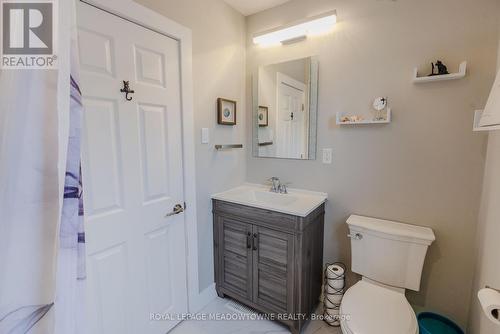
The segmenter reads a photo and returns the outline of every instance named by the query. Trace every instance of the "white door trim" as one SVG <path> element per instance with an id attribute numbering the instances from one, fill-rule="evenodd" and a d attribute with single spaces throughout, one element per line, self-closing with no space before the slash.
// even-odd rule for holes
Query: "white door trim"
<path id="1" fill-rule="evenodd" d="M 205 294 L 199 292 L 197 216 L 195 158 L 195 143 L 192 77 L 192 35 L 191 30 L 151 10 L 130 0 L 79 0 L 144 27 L 150 29 L 179 41 L 180 47 L 181 75 L 182 132 L 183 146 L 184 190 L 185 201 L 188 205 L 184 215 L 185 219 L 187 265 L 188 307 L 190 312 L 197 312 L 206 302 Z"/>
<path id="2" fill-rule="evenodd" d="M 279 89 L 279 84 L 282 82 L 291 87 L 295 88 L 304 92 L 306 92 L 306 84 L 295 79 L 283 73 L 279 72 L 277 72 L 277 89 Z"/>

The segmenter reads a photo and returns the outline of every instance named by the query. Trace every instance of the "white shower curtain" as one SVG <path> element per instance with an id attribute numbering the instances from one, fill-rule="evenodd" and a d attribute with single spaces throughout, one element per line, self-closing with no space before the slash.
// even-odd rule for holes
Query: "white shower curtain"
<path id="1" fill-rule="evenodd" d="M 77 81 L 75 0 L 59 0 L 57 18 L 58 70 L 0 70 L 0 334 L 22 334 L 82 333 L 84 270 L 82 262 L 78 263 L 78 254 L 82 255 L 83 229 L 79 200 L 81 192 L 79 171 L 79 136 L 81 104 Z"/>

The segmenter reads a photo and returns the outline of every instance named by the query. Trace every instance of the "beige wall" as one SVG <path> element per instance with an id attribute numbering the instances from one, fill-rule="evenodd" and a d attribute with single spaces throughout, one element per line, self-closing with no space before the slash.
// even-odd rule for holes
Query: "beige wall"
<path id="1" fill-rule="evenodd" d="M 220 153 L 214 151 L 213 144 L 243 143 L 246 137 L 244 112 L 245 100 L 244 82 L 245 60 L 245 18 L 220 0 L 135 0 L 138 2 L 191 29 L 193 34 L 193 69 L 196 147 L 198 206 L 199 277 L 200 292 L 213 282 L 212 224 L 210 194 L 239 185 L 245 180 L 245 167 L 246 163 L 244 151 L 235 151 Z M 238 125 L 233 127 L 216 125 L 216 101 L 219 96 L 238 101 Z M 204 126 L 210 129 L 210 145 L 201 145 L 201 130 Z"/>
<path id="2" fill-rule="evenodd" d="M 247 109 L 251 110 L 251 75 L 257 66 L 306 56 L 319 55 L 320 69 L 318 146 L 320 158 L 322 148 L 333 148 L 334 163 L 326 166 L 319 161 L 294 161 L 253 158 L 247 149 L 247 181 L 259 183 L 276 174 L 296 187 L 329 192 L 325 232 L 325 261 L 341 260 L 348 261 L 350 250 L 344 222 L 351 212 L 432 227 L 438 239 L 429 252 L 425 265 L 421 292 L 408 294 L 411 302 L 450 316 L 464 326 L 467 321 L 475 258 L 473 250 L 481 190 L 486 140 L 484 136 L 471 133 L 473 110 L 484 106 L 494 78 L 498 41 L 497 22 L 499 5 L 496 0 L 451 0 L 389 1 L 293 0 L 287 4 L 247 18 Z M 332 9 L 337 9 L 339 21 L 334 33 L 293 45 L 263 49 L 251 44 L 251 34 Z M 388 126 L 340 127 L 335 125 L 335 112 L 363 112 L 368 110 L 376 96 L 387 96 L 394 113 L 394 122 Z M 439 58 L 446 62 L 454 72 L 462 60 L 469 61 L 469 75 L 462 80 L 414 86 L 411 80 L 413 68 L 419 64 L 424 72 L 429 72 L 430 62 Z M 251 131 L 249 111 L 247 117 L 247 132 Z M 248 134 L 247 143 L 252 143 Z"/>
<path id="3" fill-rule="evenodd" d="M 488 134 L 488 146 L 482 195 L 478 229 L 477 234 L 477 254 L 476 273 L 471 300 L 471 309 L 469 327 L 469 332 L 473 334 L 500 334 L 500 328 L 488 320 L 482 311 L 477 296 L 477 291 L 487 285 L 500 289 L 500 263 L 499 259 L 500 249 L 500 170 L 500 132 L 495 131 Z M 500 69 L 500 50 L 499 48 L 498 57 L 497 69 Z"/>

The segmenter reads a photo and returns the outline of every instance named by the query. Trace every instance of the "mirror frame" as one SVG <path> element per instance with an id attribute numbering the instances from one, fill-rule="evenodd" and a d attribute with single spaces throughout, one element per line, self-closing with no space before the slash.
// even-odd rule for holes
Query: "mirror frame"
<path id="1" fill-rule="evenodd" d="M 259 75 L 259 69 L 263 66 L 268 66 L 280 63 L 274 63 L 260 66 L 254 70 L 252 86 L 252 137 L 253 157 L 259 158 L 293 160 L 303 161 L 316 160 L 317 156 L 317 147 L 318 109 L 319 81 L 319 62 L 317 56 L 310 56 L 300 58 L 290 59 L 282 62 L 294 61 L 299 59 L 310 58 L 310 76 L 309 89 L 310 93 L 309 106 L 309 119 L 310 125 L 308 143 L 308 151 L 309 153 L 307 159 L 288 158 L 276 157 L 269 157 L 259 156 L 258 133 L 259 128 L 258 123 L 259 97 L 258 95 Z"/>

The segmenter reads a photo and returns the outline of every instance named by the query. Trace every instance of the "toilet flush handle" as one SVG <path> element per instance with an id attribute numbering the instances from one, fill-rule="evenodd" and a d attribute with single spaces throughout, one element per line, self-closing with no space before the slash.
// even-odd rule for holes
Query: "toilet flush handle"
<path id="1" fill-rule="evenodd" d="M 359 233 L 355 233 L 357 234 L 348 234 L 347 236 L 352 239 L 357 240 L 361 240 L 363 239 L 363 235 Z"/>

